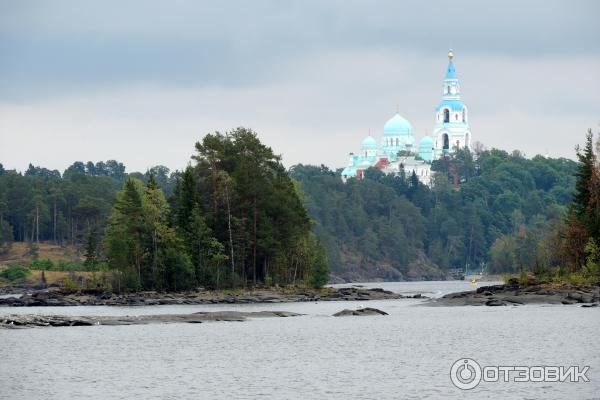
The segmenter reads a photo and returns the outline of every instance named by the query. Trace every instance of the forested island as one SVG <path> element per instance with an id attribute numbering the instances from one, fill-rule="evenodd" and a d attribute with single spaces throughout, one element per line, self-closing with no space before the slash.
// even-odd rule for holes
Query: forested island
<path id="1" fill-rule="evenodd" d="M 226 288 L 292 285 L 319 288 L 331 277 L 337 281 L 448 279 L 454 270 L 528 276 L 591 282 L 599 277 L 600 197 L 599 171 L 591 131 L 584 148 L 578 151 L 578 161 L 537 156 L 530 159 L 517 151 L 461 149 L 433 163 L 435 178 L 431 187 L 422 185 L 416 176 L 385 175 L 375 168 L 367 170 L 364 178 L 342 182 L 338 172 L 323 166 L 296 165 L 286 170 L 273 150 L 260 142 L 253 131 L 241 127 L 225 134 L 209 134 L 196 144 L 196 153 L 186 169 L 172 172 L 160 165 L 143 172 L 128 173 L 121 162 L 76 162 L 62 173 L 32 165 L 23 173 L 0 167 L 0 264 L 6 264 L 0 274 L 5 281 L 18 280 L 37 270 L 86 271 L 86 285 L 116 292 L 134 292 L 143 290 L 178 291 L 199 287 Z M 57 262 L 45 258 L 42 249 L 47 243 L 73 251 L 71 261 Z M 22 257 L 27 263 L 11 260 L 15 248 L 26 249 Z M 67 279 L 67 286 L 77 284 Z"/>

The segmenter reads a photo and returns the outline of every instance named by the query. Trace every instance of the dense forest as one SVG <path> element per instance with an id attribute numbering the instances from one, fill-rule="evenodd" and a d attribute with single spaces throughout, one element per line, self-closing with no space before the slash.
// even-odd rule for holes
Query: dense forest
<path id="1" fill-rule="evenodd" d="M 474 153 L 462 148 L 451 156 L 434 162 L 431 168 L 437 172 L 431 188 L 421 184 L 415 176 L 387 176 L 375 169 L 368 170 L 363 180 L 350 179 L 345 185 L 339 178 L 339 174 L 323 166 L 319 167 L 298 165 L 291 169 L 291 175 L 299 181 L 308 201 L 309 214 L 317 221 L 314 229 L 325 245 L 331 271 L 346 278 L 358 277 L 399 279 L 440 278 L 453 269 L 492 273 L 517 272 L 531 267 L 544 268 L 561 263 L 550 250 L 559 238 L 575 187 L 577 163 L 567 159 L 553 159 L 540 156 L 528 159 L 516 150 L 512 154 L 496 149 Z"/>
<path id="2" fill-rule="evenodd" d="M 285 171 L 280 159 L 249 130 L 239 128 L 226 134 L 212 133 L 196 144 L 196 154 L 187 169 L 172 172 L 160 165 L 143 172 L 125 173 L 125 166 L 117 161 L 74 163 L 62 173 L 31 165 L 24 174 L 0 168 L 0 252 L 6 251 L 13 241 L 27 242 L 33 256 L 40 240 L 75 247 L 84 269 L 110 271 L 114 291 L 148 289 L 177 290 L 200 285 L 211 287 L 235 287 L 262 284 L 306 284 L 319 287 L 327 281 L 327 267 L 333 277 L 348 279 L 444 279 L 456 272 L 517 273 L 525 271 L 543 274 L 565 271 L 592 274 L 599 258 L 600 212 L 600 174 L 590 132 L 584 149 L 578 151 L 578 161 L 537 156 L 530 159 L 516 151 L 461 149 L 431 165 L 436 173 L 431 188 L 420 183 L 416 176 L 386 175 L 375 169 L 366 170 L 364 179 L 342 182 L 338 172 L 324 167 L 297 165 Z"/>
<path id="3" fill-rule="evenodd" d="M 260 143 L 254 132 L 240 128 L 225 135 L 217 133 L 208 135 L 196 145 L 195 164 L 170 174 L 166 167 L 158 166 L 141 173 L 126 174 L 123 164 L 113 161 L 94 163 L 76 162 L 63 173 L 31 165 L 24 174 L 0 169 L 0 251 L 6 250 L 13 240 L 28 242 L 33 255 L 39 242 L 46 241 L 76 246 L 87 270 L 111 270 L 112 289 L 117 291 L 150 289 L 177 290 L 202 285 L 210 287 L 226 287 L 265 284 L 306 284 L 318 287 L 327 282 L 327 262 L 323 248 L 310 229 L 310 221 L 296 185 L 271 149 Z"/>

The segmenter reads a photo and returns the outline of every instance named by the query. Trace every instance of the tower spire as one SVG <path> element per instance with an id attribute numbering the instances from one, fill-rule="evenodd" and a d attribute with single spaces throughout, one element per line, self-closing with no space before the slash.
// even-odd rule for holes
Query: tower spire
<path id="1" fill-rule="evenodd" d="M 467 108 L 461 98 L 460 84 L 458 79 L 453 61 L 455 54 L 451 47 L 447 52 L 448 62 L 445 77 L 444 76 L 442 101 L 436 107 L 436 122 L 433 135 L 436 145 L 436 156 L 448 153 L 453 152 L 455 147 L 459 148 L 464 147 L 470 147 L 471 139 L 471 135 L 468 120 Z"/>

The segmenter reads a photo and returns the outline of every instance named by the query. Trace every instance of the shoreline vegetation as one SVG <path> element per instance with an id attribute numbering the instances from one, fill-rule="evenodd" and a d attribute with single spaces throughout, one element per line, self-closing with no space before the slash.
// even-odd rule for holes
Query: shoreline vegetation
<path id="1" fill-rule="evenodd" d="M 1 292 L 5 294 L 0 300 L 0 306 L 15 307 L 114 306 L 196 305 L 225 304 L 254 304 L 334 301 L 357 301 L 415 299 L 428 300 L 421 305 L 436 306 L 498 306 L 536 304 L 552 304 L 598 306 L 600 302 L 600 283 L 576 283 L 561 281 L 537 281 L 531 278 L 525 281 L 510 277 L 505 284 L 481 286 L 473 290 L 447 294 L 439 298 L 430 298 L 420 293 L 413 295 L 404 295 L 380 288 L 365 288 L 358 284 L 353 286 L 340 288 L 326 287 L 322 288 L 300 287 L 266 287 L 250 289 L 233 289 L 211 290 L 202 289 L 177 292 L 165 292 L 149 291 L 121 294 L 95 289 L 84 289 L 78 290 L 55 287 L 42 289 L 26 288 L 19 286 L 7 287 Z"/>
<path id="2" fill-rule="evenodd" d="M 25 174 L 0 169 L 0 284 L 28 281 L 41 288 L 51 287 L 61 273 L 68 273 L 59 284 L 65 290 L 100 291 L 135 298 L 137 292 L 179 293 L 200 287 L 214 290 L 265 287 L 322 287 L 329 281 L 401 281 L 458 279 L 471 273 L 514 274 L 596 287 L 600 279 L 600 169 L 590 129 L 584 148 L 577 148 L 578 163 L 564 159 L 551 160 L 540 156 L 529 159 L 517 151 L 510 155 L 502 150 L 457 149 L 431 165 L 436 174 L 431 187 L 420 184 L 416 176 L 383 175 L 380 170 L 365 170 L 364 179 L 352 179 L 342 184 L 339 174 L 326 168 L 297 165 L 286 171 L 279 157 L 249 129 L 238 128 L 230 132 L 209 134 L 196 144 L 196 152 L 187 168 L 169 175 L 167 169 L 154 167 L 145 174 L 125 173 L 125 167 L 118 162 L 91 163 L 76 162 L 62 174 L 31 165 Z"/>

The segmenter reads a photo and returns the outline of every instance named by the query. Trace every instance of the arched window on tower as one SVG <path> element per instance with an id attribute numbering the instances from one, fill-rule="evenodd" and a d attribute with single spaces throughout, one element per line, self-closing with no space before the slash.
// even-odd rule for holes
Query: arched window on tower
<path id="1" fill-rule="evenodd" d="M 396 146 L 399 146 L 399 140 L 400 139 L 396 138 Z"/>
<path id="2" fill-rule="evenodd" d="M 462 122 L 465 123 L 466 123 L 466 109 L 463 108 L 462 113 Z"/>
<path id="3" fill-rule="evenodd" d="M 444 123 L 448 123 L 449 121 L 449 111 L 448 109 L 444 109 Z"/>
<path id="4" fill-rule="evenodd" d="M 442 138 L 443 140 L 443 150 L 448 151 L 449 149 L 449 139 L 448 134 L 443 134 Z"/>

